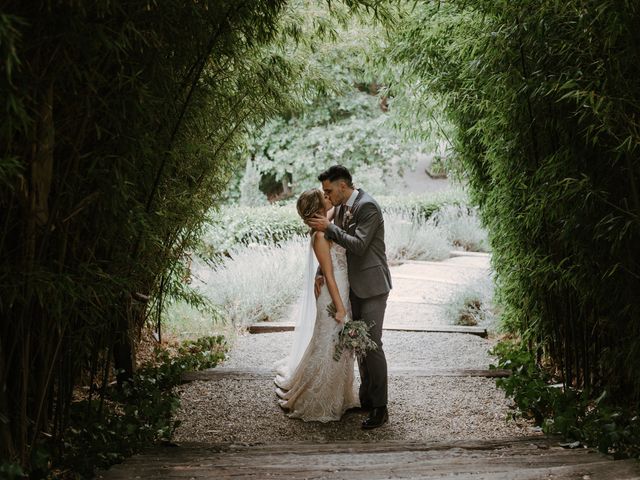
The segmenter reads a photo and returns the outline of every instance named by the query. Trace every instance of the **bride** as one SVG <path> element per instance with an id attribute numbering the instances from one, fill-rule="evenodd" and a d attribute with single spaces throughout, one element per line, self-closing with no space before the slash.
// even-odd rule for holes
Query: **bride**
<path id="1" fill-rule="evenodd" d="M 279 364 L 275 381 L 279 405 L 288 412 L 288 417 L 311 421 L 325 422 L 339 420 L 347 409 L 360 406 L 353 388 L 354 378 L 354 358 L 351 352 L 344 352 L 338 361 L 334 360 L 334 347 L 339 333 L 350 314 L 348 278 L 346 252 L 344 248 L 326 239 L 323 232 L 312 232 L 303 298 L 297 318 L 293 345 L 289 357 Z M 314 189 L 303 192 L 297 202 L 297 211 L 304 221 L 318 213 L 326 216 L 333 206 L 320 190 Z M 316 272 L 314 253 L 326 280 L 316 301 L 313 292 L 314 277 Z M 329 313 L 335 306 L 335 314 Z"/>

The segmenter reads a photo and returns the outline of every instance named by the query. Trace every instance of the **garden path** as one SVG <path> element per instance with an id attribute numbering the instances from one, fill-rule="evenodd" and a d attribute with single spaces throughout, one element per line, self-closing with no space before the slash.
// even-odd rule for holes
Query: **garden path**
<path id="1" fill-rule="evenodd" d="M 402 178 L 402 182 L 398 186 L 401 191 L 408 193 L 422 193 L 426 191 L 442 191 L 451 188 L 451 181 L 446 178 L 438 179 L 431 178 L 426 172 L 426 168 L 430 165 L 434 154 L 424 156 L 417 161 L 413 169 L 406 169 Z"/>
<path id="2" fill-rule="evenodd" d="M 452 325 L 447 311 L 451 302 L 458 293 L 479 284 L 486 284 L 491 272 L 490 255 L 483 253 L 453 251 L 450 258 L 439 262 L 425 261 L 408 261 L 400 265 L 391 267 L 392 278 L 394 289 L 390 292 L 383 330 L 447 332 L 458 333 L 469 333 L 487 336 L 486 327 L 462 327 Z M 279 322 L 261 322 L 250 327 L 252 334 L 293 330 L 294 325 L 290 320 Z"/>
<path id="3" fill-rule="evenodd" d="M 142 478 L 347 478 L 351 479 L 404 478 L 526 479 L 552 478 L 557 479 L 640 478 L 640 467 L 632 461 L 614 461 L 587 449 L 567 450 L 558 445 L 558 439 L 545 437 L 527 421 L 506 421 L 511 405 L 487 374 L 492 359 L 488 352 L 495 339 L 468 334 L 424 331 L 388 330 L 382 336 L 389 365 L 390 423 L 378 429 L 366 432 L 358 427 L 364 415 L 348 412 L 340 422 L 306 423 L 286 418 L 276 403 L 271 366 L 287 353 L 292 337 L 291 331 L 239 336 L 225 364 L 214 369 L 189 375 L 181 389 L 182 404 L 178 417 L 182 423 L 176 432 L 177 448 L 153 447 L 98 476 L 105 479 Z M 389 303 L 389 315 L 385 322 L 423 326 L 442 321 L 437 315 L 423 314 L 430 307 L 443 306 L 456 291 L 489 275 L 489 258 L 485 255 L 457 255 L 444 262 L 410 262 L 392 269 L 395 288 Z M 409 307 L 424 306 L 424 310 Z"/>

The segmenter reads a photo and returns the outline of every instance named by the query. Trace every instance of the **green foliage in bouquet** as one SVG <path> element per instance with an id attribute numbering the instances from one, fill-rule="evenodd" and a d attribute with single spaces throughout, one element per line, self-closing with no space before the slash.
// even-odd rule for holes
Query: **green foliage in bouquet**
<path id="1" fill-rule="evenodd" d="M 338 362 L 345 350 L 352 353 L 357 359 L 366 356 L 367 351 L 377 350 L 378 346 L 370 337 L 369 332 L 371 327 L 361 320 L 350 320 L 345 323 L 338 335 L 338 340 L 335 346 L 333 359 Z"/>
<path id="2" fill-rule="evenodd" d="M 338 338 L 335 346 L 333 358 L 335 361 L 339 361 L 342 355 L 345 350 L 352 352 L 356 358 L 361 358 L 366 355 L 366 351 L 378 349 L 377 344 L 370 338 L 369 331 L 371 327 L 361 320 L 347 320 L 338 334 Z M 335 319 L 337 310 L 333 302 L 327 306 L 326 311 L 331 318 Z"/>

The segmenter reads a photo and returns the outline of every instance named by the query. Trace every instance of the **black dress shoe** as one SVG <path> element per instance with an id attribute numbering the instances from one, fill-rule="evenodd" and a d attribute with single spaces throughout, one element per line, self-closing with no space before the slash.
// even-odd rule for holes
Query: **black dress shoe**
<path id="1" fill-rule="evenodd" d="M 372 429 L 377 428 L 381 426 L 388 421 L 388 411 L 386 406 L 381 407 L 376 407 L 372 409 L 367 419 L 362 422 L 362 429 Z"/>

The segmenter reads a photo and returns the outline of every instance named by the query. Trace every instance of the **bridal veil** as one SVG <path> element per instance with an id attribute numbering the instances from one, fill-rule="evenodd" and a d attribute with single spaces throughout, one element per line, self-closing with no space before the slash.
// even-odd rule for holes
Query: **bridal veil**
<path id="1" fill-rule="evenodd" d="M 286 378 L 293 374 L 307 348 L 313 334 L 317 311 L 314 290 L 315 277 L 318 264 L 313 251 L 313 237 L 311 237 L 309 245 L 303 280 L 302 293 L 292 311 L 292 319 L 295 320 L 295 327 L 292 344 L 289 355 L 283 361 L 276 365 L 276 369 L 280 375 Z"/>

